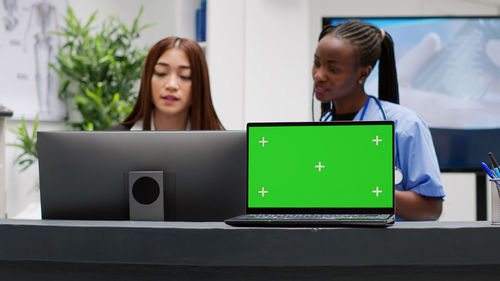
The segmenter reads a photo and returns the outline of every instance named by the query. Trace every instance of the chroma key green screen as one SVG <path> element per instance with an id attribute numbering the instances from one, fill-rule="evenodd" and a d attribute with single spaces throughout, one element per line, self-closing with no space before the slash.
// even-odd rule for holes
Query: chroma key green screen
<path id="1" fill-rule="evenodd" d="M 248 208 L 392 208 L 394 175 L 393 160 L 393 123 L 372 124 L 366 121 L 348 125 L 344 122 L 334 125 L 274 125 L 248 125 Z"/>

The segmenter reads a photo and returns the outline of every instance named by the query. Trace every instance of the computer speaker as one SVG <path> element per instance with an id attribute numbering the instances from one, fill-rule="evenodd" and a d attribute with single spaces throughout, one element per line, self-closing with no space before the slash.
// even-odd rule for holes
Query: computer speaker
<path id="1" fill-rule="evenodd" d="M 130 171 L 128 174 L 129 210 L 129 214 L 130 220 L 155 221 L 161 221 L 165 220 L 164 213 L 165 215 L 164 188 L 164 171 Z"/>

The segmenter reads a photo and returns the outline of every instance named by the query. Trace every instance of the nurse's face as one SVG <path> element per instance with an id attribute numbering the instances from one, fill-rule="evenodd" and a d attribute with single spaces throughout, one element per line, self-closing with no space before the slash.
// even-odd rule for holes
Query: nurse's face
<path id="1" fill-rule="evenodd" d="M 363 90 L 362 81 L 362 72 L 364 68 L 358 66 L 353 45 L 345 40 L 339 39 L 331 35 L 325 35 L 319 42 L 314 57 L 314 63 L 312 71 L 314 82 L 314 90 L 316 98 L 322 102 L 326 102 L 347 97 L 356 91 Z"/>
<path id="2" fill-rule="evenodd" d="M 164 52 L 155 65 L 151 81 L 152 100 L 156 110 L 163 114 L 172 115 L 176 115 L 188 111 L 192 101 L 192 92 L 191 67 L 188 58 L 183 50 L 176 48 L 171 48 Z"/>

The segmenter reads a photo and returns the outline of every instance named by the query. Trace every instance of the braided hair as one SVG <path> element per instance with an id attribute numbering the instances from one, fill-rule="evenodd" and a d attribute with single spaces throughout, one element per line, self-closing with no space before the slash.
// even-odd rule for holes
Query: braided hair
<path id="1" fill-rule="evenodd" d="M 397 76 L 393 45 L 393 41 L 390 35 L 386 32 L 370 24 L 355 20 L 350 21 L 324 27 L 319 36 L 319 42 L 325 35 L 330 35 L 340 39 L 345 40 L 353 45 L 357 61 L 360 66 L 370 66 L 373 68 L 376 64 L 379 59 L 379 83 L 378 90 L 380 99 L 395 103 L 399 103 L 399 98 Z M 322 103 L 322 114 L 329 109 L 329 103 Z"/>

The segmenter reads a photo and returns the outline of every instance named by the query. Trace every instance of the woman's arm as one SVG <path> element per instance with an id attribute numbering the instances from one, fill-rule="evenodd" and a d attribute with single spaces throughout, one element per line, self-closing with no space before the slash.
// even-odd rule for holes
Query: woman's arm
<path id="1" fill-rule="evenodd" d="M 403 181 L 397 187 L 395 194 L 395 199 L 396 213 L 400 218 L 408 220 L 435 220 L 439 218 L 442 211 L 442 204 L 445 193 L 441 182 L 440 169 L 429 129 L 423 120 L 416 114 L 401 107 L 396 117 L 398 121 L 396 129 L 396 136 L 398 160 L 396 164 L 403 174 Z"/>
<path id="2" fill-rule="evenodd" d="M 428 197 L 422 196 L 414 192 L 410 191 L 403 191 L 395 190 L 396 211 L 396 215 L 406 220 L 436 220 L 440 217 L 442 210 L 442 198 L 438 197 Z"/>

